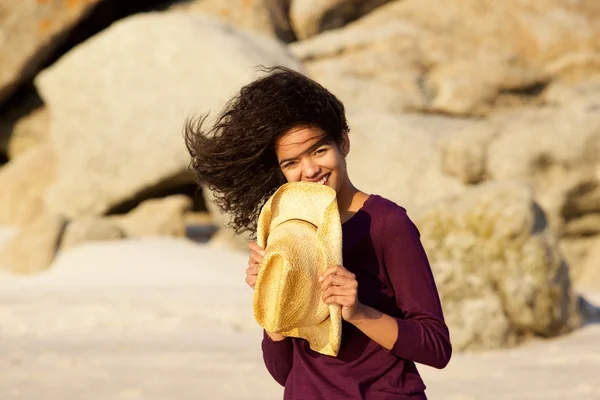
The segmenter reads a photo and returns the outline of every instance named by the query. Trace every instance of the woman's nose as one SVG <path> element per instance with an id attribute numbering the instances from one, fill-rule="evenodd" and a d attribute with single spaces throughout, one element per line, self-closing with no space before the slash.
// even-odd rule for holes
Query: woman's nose
<path id="1" fill-rule="evenodd" d="M 306 161 L 303 166 L 303 174 L 306 179 L 314 179 L 318 177 L 320 173 L 320 168 L 318 165 L 311 161 Z"/>

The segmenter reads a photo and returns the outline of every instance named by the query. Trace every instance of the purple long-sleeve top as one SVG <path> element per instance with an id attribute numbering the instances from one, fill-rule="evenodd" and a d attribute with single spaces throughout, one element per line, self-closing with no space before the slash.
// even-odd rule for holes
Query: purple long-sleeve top
<path id="1" fill-rule="evenodd" d="M 284 400 L 310 400 L 363 399 L 372 400 L 395 399 L 426 399 L 424 384 L 414 363 L 419 363 L 442 369 L 450 360 L 452 349 L 435 282 L 417 228 L 409 218 L 405 209 L 378 195 L 371 195 L 360 210 L 342 225 L 344 267 L 356 275 L 359 301 L 393 317 L 398 324 L 398 337 L 390 352 L 369 338 L 353 325 L 343 321 L 341 346 L 337 357 L 322 355 L 310 349 L 307 341 L 295 338 L 273 341 L 265 333 L 262 344 L 263 356 L 266 367 L 275 380 L 284 386 Z"/>

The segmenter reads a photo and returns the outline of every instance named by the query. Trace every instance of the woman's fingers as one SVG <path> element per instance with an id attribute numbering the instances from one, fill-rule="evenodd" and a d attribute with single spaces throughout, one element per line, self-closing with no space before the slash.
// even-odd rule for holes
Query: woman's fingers
<path id="1" fill-rule="evenodd" d="M 356 288 L 348 286 L 340 286 L 332 285 L 325 289 L 322 296 L 324 300 L 325 299 L 331 296 L 355 296 L 357 292 Z"/>
<path id="2" fill-rule="evenodd" d="M 254 289 L 256 282 L 257 275 L 247 275 L 245 280 L 246 282 L 250 287 Z"/>
<path id="3" fill-rule="evenodd" d="M 328 287 L 335 286 L 343 286 L 356 289 L 358 285 L 356 280 L 353 274 L 350 276 L 346 275 L 328 274 L 321 283 L 321 288 L 324 292 Z"/>
<path id="4" fill-rule="evenodd" d="M 255 263 L 260 264 L 263 260 L 263 255 L 262 257 L 259 253 L 251 252 L 250 255 L 250 260 L 254 262 Z"/>
<path id="5" fill-rule="evenodd" d="M 322 297 L 323 301 L 327 304 L 338 304 L 347 307 L 352 307 L 356 304 L 357 296 L 358 283 L 354 274 L 350 272 L 342 266 L 338 265 L 328 269 L 320 278 L 321 288 L 323 292 Z"/>
<path id="6" fill-rule="evenodd" d="M 336 266 L 331 267 L 324 272 L 319 279 L 319 283 L 325 280 L 328 276 L 332 275 L 336 275 L 349 277 L 353 279 L 355 279 L 355 275 L 348 271 L 347 269 L 340 265 L 336 265 Z"/>
<path id="7" fill-rule="evenodd" d="M 264 252 L 256 243 L 252 242 L 249 243 L 250 255 L 250 260 L 255 263 L 260 264 L 263 260 L 264 256 Z"/>
<path id="8" fill-rule="evenodd" d="M 264 250 L 255 242 L 249 242 L 249 244 L 248 245 L 250 250 L 253 251 L 260 253 L 262 253 L 263 256 L 264 254 Z"/>
<path id="9" fill-rule="evenodd" d="M 250 242 L 248 245 L 249 248 L 252 253 L 256 253 L 262 257 L 263 255 L 264 257 L 264 249 L 263 249 L 255 242 Z"/>
<path id="10" fill-rule="evenodd" d="M 260 265 L 252 262 L 249 262 L 249 265 L 247 269 L 246 270 L 246 274 L 249 275 L 249 274 L 253 275 L 257 275 L 259 271 L 260 267 Z"/>
<path id="11" fill-rule="evenodd" d="M 256 283 L 257 278 L 261 263 L 263 259 L 264 251 L 254 242 L 250 242 L 248 246 L 250 250 L 250 255 L 248 263 L 248 267 L 246 270 L 246 282 L 250 287 L 254 288 Z"/>
<path id="12" fill-rule="evenodd" d="M 246 270 L 246 282 L 250 287 L 254 288 L 258 276 L 259 266 L 260 265 L 251 264 Z"/>
<path id="13" fill-rule="evenodd" d="M 348 296 L 333 295 L 323 300 L 325 304 L 335 304 L 346 307 L 352 307 L 356 304 L 356 299 L 352 297 Z"/>

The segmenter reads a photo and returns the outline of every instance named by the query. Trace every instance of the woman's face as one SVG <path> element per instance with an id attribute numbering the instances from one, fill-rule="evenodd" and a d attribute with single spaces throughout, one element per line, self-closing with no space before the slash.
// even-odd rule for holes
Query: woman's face
<path id="1" fill-rule="evenodd" d="M 341 146 L 337 146 L 335 143 L 327 142 L 323 131 L 317 128 L 309 127 L 297 127 L 286 132 L 276 140 L 275 148 L 280 168 L 288 182 L 297 182 L 302 181 L 315 182 L 327 185 L 332 188 L 338 193 L 347 180 L 347 174 L 345 158 L 349 151 L 349 140 L 347 134 L 344 134 Z"/>

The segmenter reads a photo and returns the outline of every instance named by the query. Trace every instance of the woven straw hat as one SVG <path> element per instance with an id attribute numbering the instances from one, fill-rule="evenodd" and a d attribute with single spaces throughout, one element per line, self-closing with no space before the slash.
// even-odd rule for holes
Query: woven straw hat
<path id="1" fill-rule="evenodd" d="M 306 182 L 286 183 L 265 203 L 258 220 L 257 243 L 266 250 L 255 285 L 254 300 L 254 316 L 259 325 L 269 332 L 279 333 L 284 336 L 302 338 L 308 341 L 311 349 L 325 355 L 337 356 L 341 340 L 341 307 L 337 305 L 327 305 L 322 300 L 322 292 L 317 278 L 330 267 L 342 263 L 342 231 L 335 191 L 328 186 Z"/>

